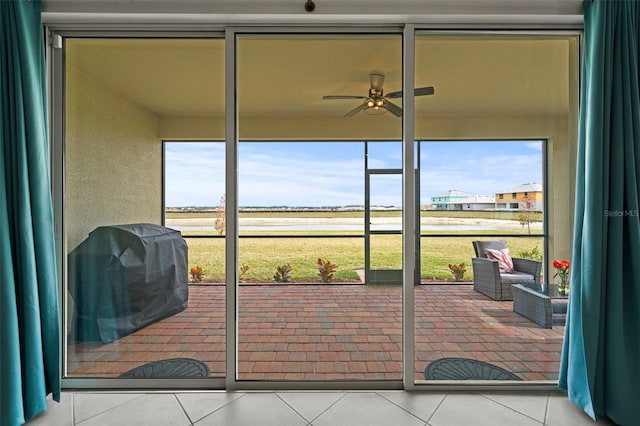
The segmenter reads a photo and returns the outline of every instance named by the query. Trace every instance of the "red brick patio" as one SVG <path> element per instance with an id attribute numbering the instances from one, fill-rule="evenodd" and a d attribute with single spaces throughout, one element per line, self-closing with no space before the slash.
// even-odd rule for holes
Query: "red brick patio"
<path id="1" fill-rule="evenodd" d="M 400 379 L 402 370 L 401 333 L 401 289 L 396 285 L 242 285 L 239 289 L 239 379 L 244 380 L 349 380 Z M 564 326 L 543 329 L 512 311 L 512 302 L 496 302 L 474 291 L 471 285 L 429 285 L 415 286 L 416 347 L 415 360 L 415 378 L 420 381 L 429 362 L 442 357 L 465 357 L 489 362 L 513 372 L 525 380 L 557 380 Z M 148 326 L 113 343 L 86 342 L 68 347 L 68 377 L 115 377 L 146 362 L 178 357 L 188 357 L 207 362 L 213 376 L 225 376 L 224 285 L 191 285 L 189 307 L 185 311 Z"/>

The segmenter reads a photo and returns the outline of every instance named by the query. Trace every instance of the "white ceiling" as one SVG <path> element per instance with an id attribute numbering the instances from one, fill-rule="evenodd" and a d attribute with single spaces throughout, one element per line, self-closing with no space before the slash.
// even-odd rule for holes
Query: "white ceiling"
<path id="1" fill-rule="evenodd" d="M 570 45 L 575 40 L 565 37 L 436 36 L 424 34 L 416 40 L 416 86 L 435 86 L 435 95 L 416 98 L 417 115 L 533 114 L 538 115 L 566 114 L 569 108 L 569 63 Z M 322 100 L 322 96 L 342 94 L 366 95 L 369 87 L 369 73 L 380 72 L 386 75 L 385 92 L 401 90 L 402 48 L 400 35 L 346 36 L 342 35 L 322 36 L 294 35 L 281 36 L 247 35 L 238 39 L 237 81 L 240 116 L 341 116 L 359 104 L 357 100 Z M 162 117 L 224 116 L 224 39 L 67 39 L 67 65 L 77 69 L 131 101 Z"/>

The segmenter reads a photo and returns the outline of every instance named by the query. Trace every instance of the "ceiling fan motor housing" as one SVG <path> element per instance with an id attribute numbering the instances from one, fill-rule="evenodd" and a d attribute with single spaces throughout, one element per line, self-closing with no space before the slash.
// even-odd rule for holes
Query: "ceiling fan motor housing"
<path id="1" fill-rule="evenodd" d="M 370 83 L 371 89 L 375 89 L 380 91 L 381 93 L 384 82 L 385 78 L 383 74 L 373 73 L 371 74 L 370 75 Z"/>

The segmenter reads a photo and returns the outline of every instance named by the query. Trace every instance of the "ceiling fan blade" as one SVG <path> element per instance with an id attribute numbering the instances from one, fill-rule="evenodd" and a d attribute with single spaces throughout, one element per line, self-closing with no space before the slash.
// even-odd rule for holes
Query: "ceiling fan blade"
<path id="1" fill-rule="evenodd" d="M 397 117 L 401 117 L 402 115 L 402 108 L 401 108 L 398 106 L 389 101 L 388 100 L 386 106 L 389 111 Z"/>
<path id="2" fill-rule="evenodd" d="M 433 95 L 434 93 L 434 88 L 433 86 L 430 86 L 426 87 L 416 88 L 414 92 L 414 96 Z"/>
<path id="3" fill-rule="evenodd" d="M 321 98 L 327 100 L 336 99 L 364 99 L 368 98 L 366 96 L 348 95 L 326 95 L 328 96 L 324 96 Z"/>
<path id="4" fill-rule="evenodd" d="M 395 91 L 397 92 L 392 92 L 388 93 L 383 97 L 387 98 L 397 98 L 402 97 L 403 93 L 402 91 Z"/>
<path id="5" fill-rule="evenodd" d="M 362 104 L 345 114 L 344 117 L 347 118 L 354 116 L 354 115 L 363 110 L 367 107 L 366 106 L 365 104 Z"/>
<path id="6" fill-rule="evenodd" d="M 426 87 L 416 88 L 414 92 L 414 96 L 417 96 L 430 95 L 434 94 L 434 88 L 431 86 Z M 390 99 L 402 97 L 403 93 L 402 91 L 398 91 L 394 92 L 391 92 L 384 96 L 387 98 L 392 98 Z"/>

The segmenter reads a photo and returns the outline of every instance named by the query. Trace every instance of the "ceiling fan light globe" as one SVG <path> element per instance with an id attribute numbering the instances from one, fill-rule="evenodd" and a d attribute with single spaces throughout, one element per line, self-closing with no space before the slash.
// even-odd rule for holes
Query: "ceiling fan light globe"
<path id="1" fill-rule="evenodd" d="M 364 110 L 365 114 L 372 115 L 379 115 L 383 114 L 387 112 L 387 109 L 383 107 L 373 106 L 374 107 L 367 108 Z"/>

